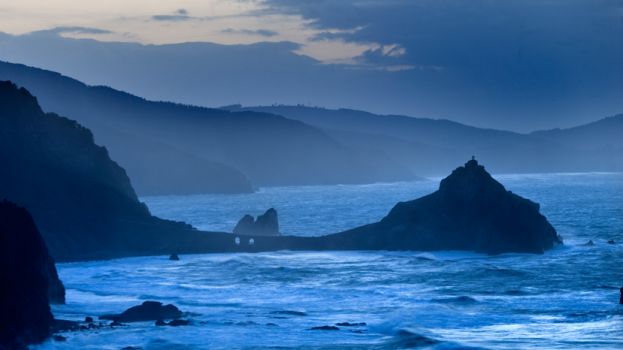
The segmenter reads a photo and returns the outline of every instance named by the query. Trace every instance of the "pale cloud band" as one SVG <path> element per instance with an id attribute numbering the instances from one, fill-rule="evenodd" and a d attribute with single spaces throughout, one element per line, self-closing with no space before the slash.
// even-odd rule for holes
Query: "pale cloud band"
<path id="1" fill-rule="evenodd" d="M 320 40 L 315 40 L 323 30 L 313 28 L 303 16 L 298 14 L 281 13 L 271 10 L 270 4 L 264 1 L 253 0 L 237 1 L 213 0 L 184 0 L 168 1 L 136 0 L 132 1 L 114 0 L 99 3 L 70 0 L 49 0 L 45 2 L 33 0 L 20 0 L 0 7 L 0 31 L 12 34 L 22 34 L 30 32 L 60 28 L 88 28 L 91 30 L 63 30 L 57 31 L 64 36 L 75 38 L 91 38 L 103 41 L 139 42 L 145 44 L 163 44 L 189 42 L 210 42 L 222 44 L 249 44 L 261 41 L 281 42 L 286 41 L 300 44 L 300 49 L 296 52 L 326 62 L 356 63 L 355 57 L 378 46 L 372 43 L 348 43 L 340 38 Z"/>

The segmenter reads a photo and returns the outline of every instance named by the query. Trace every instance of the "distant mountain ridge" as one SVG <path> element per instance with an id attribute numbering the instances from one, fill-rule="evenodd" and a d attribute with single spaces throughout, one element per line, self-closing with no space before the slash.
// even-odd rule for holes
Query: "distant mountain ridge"
<path id="1" fill-rule="evenodd" d="M 349 109 L 329 109 L 313 107 L 276 105 L 272 106 L 243 107 L 239 105 L 225 107 L 234 111 L 246 110 L 275 113 L 319 127 L 343 143 L 352 147 L 367 147 L 369 152 L 380 152 L 388 154 L 396 161 L 404 165 L 418 175 L 435 176 L 448 172 L 461 159 L 474 154 L 485 160 L 494 173 L 554 172 L 577 171 L 623 171 L 623 160 L 621 156 L 623 128 L 623 115 L 615 116 L 573 128 L 542 131 L 524 134 L 501 130 L 477 128 L 450 121 L 391 115 L 380 115 Z"/>
<path id="2" fill-rule="evenodd" d="M 415 178 L 413 173 L 390 158 L 377 157 L 372 159 L 359 150 L 347 147 L 319 129 L 298 121 L 267 113 L 251 112 L 235 112 L 163 102 L 153 102 L 107 87 L 91 87 L 56 73 L 12 63 L 0 62 L 0 79 L 9 79 L 27 88 L 35 94 L 45 110 L 57 112 L 76 120 L 93 131 L 96 142 L 106 146 L 113 157 L 125 168 L 140 194 L 155 194 L 217 192 L 250 192 L 253 186 L 330 184 L 406 180 Z"/>

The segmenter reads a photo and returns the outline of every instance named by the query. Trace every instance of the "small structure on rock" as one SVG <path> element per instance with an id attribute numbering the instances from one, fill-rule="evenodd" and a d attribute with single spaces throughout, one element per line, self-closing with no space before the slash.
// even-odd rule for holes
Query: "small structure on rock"
<path id="1" fill-rule="evenodd" d="M 277 211 L 273 208 L 269 208 L 264 214 L 259 216 L 255 219 L 250 215 L 244 215 L 236 225 L 233 231 L 234 234 L 244 235 L 265 236 L 280 236 L 279 230 L 278 217 Z"/>

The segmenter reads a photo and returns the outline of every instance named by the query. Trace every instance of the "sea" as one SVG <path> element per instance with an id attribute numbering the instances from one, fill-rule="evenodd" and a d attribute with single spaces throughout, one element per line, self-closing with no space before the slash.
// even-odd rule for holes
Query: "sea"
<path id="1" fill-rule="evenodd" d="M 523 254 L 488 255 L 455 251 L 413 251 L 303 252 L 283 251 L 264 253 L 181 255 L 179 261 L 169 261 L 167 255 L 57 264 L 60 276 L 67 289 L 67 304 L 52 306 L 56 318 L 75 320 L 118 312 L 149 299 L 177 305 L 191 322 L 188 326 L 158 327 L 152 322 L 133 323 L 118 327 L 64 333 L 66 341 L 47 341 L 36 349 L 228 349 L 623 349 L 623 305 L 619 305 L 619 288 L 623 287 L 623 174 L 616 173 L 495 175 L 508 189 L 541 204 L 541 211 L 564 239 L 564 244 L 541 255 Z M 438 189 L 439 177 L 420 181 L 361 185 L 308 186 L 262 188 L 252 194 L 141 197 L 155 216 L 187 222 L 202 230 L 230 231 L 244 214 L 259 215 L 272 206 L 278 211 L 281 231 L 285 234 L 311 236 L 331 233 L 379 220 L 398 202 L 417 198 Z"/>

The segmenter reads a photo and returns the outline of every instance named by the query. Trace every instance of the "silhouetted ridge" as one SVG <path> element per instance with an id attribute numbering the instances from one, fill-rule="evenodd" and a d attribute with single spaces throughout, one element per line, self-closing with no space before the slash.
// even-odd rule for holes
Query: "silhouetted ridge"
<path id="1" fill-rule="evenodd" d="M 423 176 L 445 175 L 460 161 L 465 153 L 477 154 L 487 161 L 488 168 L 500 173 L 604 171 L 623 171 L 623 157 L 619 156 L 623 150 L 623 114 L 573 128 L 551 130 L 524 134 L 506 131 L 474 127 L 447 120 L 420 118 L 396 115 L 381 115 L 349 109 L 332 109 L 286 105 L 247 107 L 233 105 L 226 108 L 235 111 L 258 111 L 274 113 L 318 127 L 344 145 L 365 151 L 369 157 L 387 157 L 417 174 Z"/>

